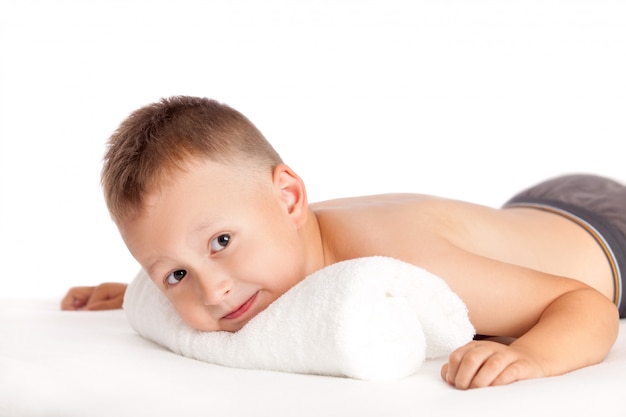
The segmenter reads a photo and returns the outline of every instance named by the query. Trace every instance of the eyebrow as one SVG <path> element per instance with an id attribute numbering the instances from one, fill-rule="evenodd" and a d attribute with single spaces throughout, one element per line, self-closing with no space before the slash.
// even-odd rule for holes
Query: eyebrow
<path id="1" fill-rule="evenodd" d="M 144 269 L 152 279 L 155 275 L 155 269 L 158 269 L 160 264 L 167 262 L 174 264 L 177 264 L 177 261 L 167 256 L 155 256 L 148 259 L 148 266 Z"/>
<path id="2" fill-rule="evenodd" d="M 209 222 L 207 223 L 202 223 L 190 231 L 192 233 L 197 233 L 202 231 L 208 228 L 212 227 L 215 222 Z"/>
<path id="3" fill-rule="evenodd" d="M 157 265 L 163 262 L 162 258 L 157 258 L 156 260 L 152 261 L 151 262 L 145 269 L 148 274 L 151 278 L 153 278 L 155 274 L 154 273 L 155 268 L 159 266 Z"/>
<path id="4" fill-rule="evenodd" d="M 202 231 L 208 228 L 217 227 L 216 225 L 220 223 L 220 219 L 214 219 L 210 221 L 206 221 L 199 224 L 197 226 L 190 230 L 190 233 L 197 233 Z"/>

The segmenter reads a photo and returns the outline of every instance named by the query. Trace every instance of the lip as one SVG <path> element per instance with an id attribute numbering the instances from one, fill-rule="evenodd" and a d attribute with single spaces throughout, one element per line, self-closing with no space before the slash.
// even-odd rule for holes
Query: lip
<path id="1" fill-rule="evenodd" d="M 258 294 L 258 290 L 257 292 L 253 294 L 250 298 L 235 310 L 228 314 L 222 317 L 222 319 L 234 319 L 238 318 L 250 310 L 251 306 L 253 305 L 257 297 Z"/>

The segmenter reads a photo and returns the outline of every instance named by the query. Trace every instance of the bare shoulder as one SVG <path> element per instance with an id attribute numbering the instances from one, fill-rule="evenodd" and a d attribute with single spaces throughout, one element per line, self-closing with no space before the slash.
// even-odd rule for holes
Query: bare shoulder
<path id="1" fill-rule="evenodd" d="M 312 209 L 315 213 L 331 216 L 339 216 L 347 214 L 378 215 L 381 213 L 407 211 L 412 219 L 418 215 L 429 215 L 436 211 L 443 209 L 446 211 L 468 206 L 483 207 L 458 200 L 447 199 L 440 197 L 424 194 L 396 193 L 394 194 L 387 194 L 371 195 L 343 198 L 324 201 L 311 204 Z"/>
<path id="2" fill-rule="evenodd" d="M 452 231 L 456 234 L 458 227 L 464 225 L 470 218 L 472 222 L 497 222 L 504 218 L 500 210 L 472 203 L 423 194 L 382 194 L 329 200 L 310 205 L 322 224 L 331 223 L 333 227 L 348 228 L 355 226 L 362 227 L 364 219 L 373 226 L 421 227 L 442 233 Z M 446 224 L 451 227 L 440 228 Z"/>
<path id="3" fill-rule="evenodd" d="M 422 194 L 385 194 L 332 200 L 313 204 L 311 208 L 317 217 L 325 244 L 332 249 L 337 260 L 360 256 L 385 255 L 416 262 L 438 242 L 449 241 L 456 242 L 464 239 L 463 235 L 467 232 L 468 220 L 480 218 L 481 223 L 495 221 L 496 210 L 474 204 Z"/>

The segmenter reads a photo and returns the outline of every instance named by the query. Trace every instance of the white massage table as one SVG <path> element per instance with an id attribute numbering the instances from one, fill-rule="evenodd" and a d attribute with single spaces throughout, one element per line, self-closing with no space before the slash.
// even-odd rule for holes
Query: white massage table
<path id="1" fill-rule="evenodd" d="M 43 416 L 48 417 L 127 416 L 275 416 L 360 416 L 488 416 L 626 416 L 624 398 L 626 387 L 626 320 L 621 322 L 619 339 L 607 359 L 601 364 L 558 377 L 519 382 L 508 386 L 466 391 L 454 390 L 441 380 L 438 372 L 444 359 L 427 361 L 417 373 L 405 379 L 389 382 L 368 382 L 350 379 L 229 368 L 213 365 L 176 355 L 138 336 L 129 326 L 123 311 L 87 312 L 60 312 L 57 300 L 0 299 L 0 417 Z"/>

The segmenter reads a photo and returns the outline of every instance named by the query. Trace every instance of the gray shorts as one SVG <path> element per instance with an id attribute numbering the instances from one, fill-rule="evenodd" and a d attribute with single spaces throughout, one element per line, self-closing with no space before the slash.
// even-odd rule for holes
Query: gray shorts
<path id="1" fill-rule="evenodd" d="M 611 265 L 613 274 L 615 291 L 614 302 L 618 307 L 621 319 L 626 317 L 626 301 L 623 301 L 624 295 L 623 277 L 626 273 L 626 186 L 608 178 L 591 175 L 578 174 L 559 177 L 541 183 L 521 192 L 507 202 L 503 207 L 531 207 L 549 211 L 559 214 L 577 223 L 583 227 L 593 236 L 603 249 Z"/>

